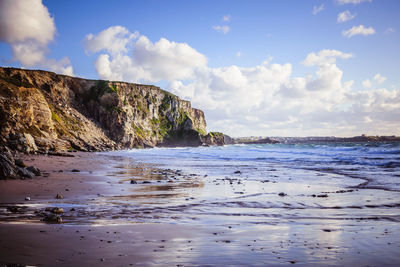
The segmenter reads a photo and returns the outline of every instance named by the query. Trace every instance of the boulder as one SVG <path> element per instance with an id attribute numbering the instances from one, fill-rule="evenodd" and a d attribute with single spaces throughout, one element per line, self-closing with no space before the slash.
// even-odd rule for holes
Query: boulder
<path id="1" fill-rule="evenodd" d="M 0 179 L 13 179 L 17 177 L 18 175 L 15 167 L 14 159 L 5 153 L 1 152 L 0 155 Z"/>
<path id="2" fill-rule="evenodd" d="M 3 150 L 0 154 L 0 179 L 5 179 L 28 178 L 33 178 L 33 177 L 41 175 L 41 174 L 40 170 L 32 166 L 26 168 L 21 160 L 17 159 L 16 161 L 13 156 L 8 150 L 3 148 Z"/>
<path id="3" fill-rule="evenodd" d="M 38 151 L 38 149 L 35 142 L 34 138 L 30 134 L 26 133 L 23 133 L 23 135 L 25 139 L 25 145 L 26 143 L 25 151 L 28 153 L 30 153 Z"/>
<path id="4" fill-rule="evenodd" d="M 41 171 L 37 168 L 33 166 L 28 166 L 30 167 L 25 168 L 36 176 L 41 176 Z"/>

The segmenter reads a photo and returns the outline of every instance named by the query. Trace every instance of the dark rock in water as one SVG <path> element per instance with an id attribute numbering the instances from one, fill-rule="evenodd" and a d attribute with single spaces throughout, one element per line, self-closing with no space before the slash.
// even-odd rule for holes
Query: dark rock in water
<path id="1" fill-rule="evenodd" d="M 66 153 L 58 152 L 52 152 L 50 151 L 46 153 L 49 155 L 55 156 L 68 157 L 75 157 L 74 155 Z"/>
<path id="2" fill-rule="evenodd" d="M 76 169 L 72 169 L 71 173 L 72 172 L 80 172 L 80 170 Z"/>
<path id="3" fill-rule="evenodd" d="M 143 181 L 142 184 L 150 184 L 152 182 L 148 181 Z"/>
<path id="4" fill-rule="evenodd" d="M 60 216 L 53 214 L 46 214 L 43 219 L 43 221 L 44 221 L 48 223 L 62 223 L 62 218 Z"/>
<path id="5" fill-rule="evenodd" d="M 237 174 L 241 174 L 241 171 L 238 170 L 233 173 Z"/>
<path id="6" fill-rule="evenodd" d="M 54 214 L 60 214 L 64 213 L 64 210 L 62 208 L 56 207 L 52 208 L 54 207 L 49 207 L 51 208 L 46 208 L 45 211 L 49 211 Z"/>
<path id="7" fill-rule="evenodd" d="M 327 198 L 329 196 L 326 194 L 319 194 L 321 195 L 317 195 L 317 197 L 323 198 Z"/>
<path id="8" fill-rule="evenodd" d="M 218 132 L 211 132 L 204 136 L 202 138 L 203 145 L 214 145 L 220 146 L 228 144 L 233 144 L 233 139 L 230 137 L 222 133 Z"/>
<path id="9" fill-rule="evenodd" d="M 57 194 L 55 198 L 58 199 L 63 199 L 63 196 L 61 194 Z"/>
<path id="10" fill-rule="evenodd" d="M 282 197 L 286 196 L 287 194 L 283 192 L 280 192 L 278 195 Z"/>
<path id="11" fill-rule="evenodd" d="M 27 170 L 31 172 L 36 176 L 41 176 L 41 171 L 37 168 L 33 166 L 30 166 L 26 168 Z"/>
<path id="12" fill-rule="evenodd" d="M 13 213 L 16 213 L 21 211 L 21 207 L 13 206 L 9 207 L 7 207 L 7 210 Z"/>
<path id="13" fill-rule="evenodd" d="M 132 181 L 131 179 L 130 184 L 137 184 L 137 181 L 133 180 Z"/>

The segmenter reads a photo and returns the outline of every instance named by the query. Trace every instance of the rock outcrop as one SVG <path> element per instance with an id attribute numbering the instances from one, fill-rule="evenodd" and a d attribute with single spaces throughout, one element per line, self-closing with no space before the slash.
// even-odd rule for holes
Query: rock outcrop
<path id="1" fill-rule="evenodd" d="M 37 152 L 78 150 L 85 151 L 94 151 L 141 147 L 168 146 L 198 146 L 204 144 L 222 144 L 207 137 L 206 122 L 202 111 L 191 107 L 190 102 L 182 100 L 176 96 L 155 86 L 121 82 L 115 82 L 100 80 L 91 80 L 55 74 L 51 72 L 36 70 L 26 70 L 11 68 L 0 68 L 0 145 L 8 146 L 12 149 L 28 153 Z"/>
<path id="2" fill-rule="evenodd" d="M 234 143 L 232 138 L 222 133 L 218 132 L 211 132 L 202 138 L 204 144 L 208 144 L 220 146 L 227 144 L 232 144 Z"/>
<path id="3" fill-rule="evenodd" d="M 23 161 L 19 159 L 15 159 L 14 155 L 9 149 L 5 147 L 1 147 L 0 152 L 0 180 L 6 179 L 25 178 L 32 178 L 36 176 L 41 176 L 41 171 L 33 166 L 26 167 Z"/>

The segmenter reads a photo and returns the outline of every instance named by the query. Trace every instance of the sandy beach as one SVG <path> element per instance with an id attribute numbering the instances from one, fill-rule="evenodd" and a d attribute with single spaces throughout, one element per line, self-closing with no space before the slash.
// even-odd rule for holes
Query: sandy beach
<path id="1" fill-rule="evenodd" d="M 26 165 L 34 165 L 42 170 L 43 176 L 32 179 L 0 181 L 0 264 L 7 266 L 216 266 L 226 265 L 230 266 L 301 265 L 370 266 L 397 265 L 399 258 L 398 222 L 390 219 L 359 217 L 338 222 L 335 218 L 316 221 L 314 217 L 309 219 L 298 213 L 299 220 L 293 219 L 272 218 L 279 207 L 264 209 L 273 216 L 260 221 L 250 219 L 253 215 L 241 211 L 241 207 L 224 206 L 210 205 L 215 212 L 201 211 L 201 205 L 211 194 L 223 196 L 228 191 L 241 198 L 239 191 L 247 193 L 255 186 L 252 181 L 223 178 L 219 180 L 201 175 L 163 168 L 150 164 L 139 163 L 130 159 L 104 153 L 73 153 L 74 157 L 35 155 L 22 156 Z M 42 220 L 55 208 L 63 208 L 63 213 L 57 213 L 62 219 L 62 223 L 49 223 Z M 348 194 L 360 194 L 356 191 L 337 193 L 337 198 L 329 201 L 347 200 Z M 290 205 L 297 200 L 275 194 L 270 196 Z M 323 197 L 311 198 L 323 205 L 328 201 Z M 284 188 L 286 180 L 269 185 Z M 63 199 L 56 199 L 57 194 L 62 195 Z M 359 197 L 369 195 L 367 191 Z"/>

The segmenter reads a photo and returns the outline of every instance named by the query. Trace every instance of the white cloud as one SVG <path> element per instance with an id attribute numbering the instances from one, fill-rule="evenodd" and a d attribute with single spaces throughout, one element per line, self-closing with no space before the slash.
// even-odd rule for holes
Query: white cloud
<path id="1" fill-rule="evenodd" d="M 343 72 L 335 65 L 335 58 L 349 59 L 352 55 L 335 50 L 324 50 L 317 53 L 310 53 L 304 61 L 311 66 L 318 66 L 316 76 L 292 77 L 292 64 L 271 64 L 266 62 L 254 67 L 246 68 L 235 66 L 231 66 L 223 68 L 207 68 L 197 72 L 195 81 L 185 84 L 179 83 L 171 84 L 169 89 L 175 93 L 191 100 L 194 106 L 202 108 L 207 114 L 209 129 L 220 130 L 235 135 L 249 135 L 248 129 L 252 129 L 251 134 L 260 135 L 283 135 L 316 134 L 316 132 L 311 132 L 307 124 L 318 124 L 311 129 L 319 128 L 320 134 L 327 134 L 334 129 L 335 118 L 330 118 L 327 122 L 325 117 L 317 118 L 321 114 L 328 116 L 330 112 L 341 112 L 341 103 L 346 100 L 346 94 L 350 89 L 353 83 L 352 81 L 342 82 Z M 293 127 L 293 133 L 284 131 Z M 332 128 L 326 128 L 328 124 Z M 317 125 L 323 123 L 327 125 Z"/>
<path id="2" fill-rule="evenodd" d="M 223 17 L 223 21 L 225 22 L 229 22 L 231 19 L 231 15 L 226 15 L 224 16 Z"/>
<path id="3" fill-rule="evenodd" d="M 391 27 L 390 27 L 386 29 L 385 32 L 387 34 L 396 32 L 395 31 L 395 29 Z"/>
<path id="4" fill-rule="evenodd" d="M 363 87 L 366 88 L 372 88 L 378 86 L 376 85 L 381 85 L 382 83 L 386 81 L 387 78 L 378 73 L 373 78 L 371 82 L 371 79 L 367 79 L 362 82 Z"/>
<path id="5" fill-rule="evenodd" d="M 47 59 L 46 55 L 48 51 L 48 44 L 54 40 L 54 36 L 56 32 L 56 27 L 53 19 L 50 15 L 47 8 L 43 5 L 41 0 L 32 0 L 28 1 L 20 0 L 0 0 L 0 40 L 10 44 L 13 53 L 14 59 L 20 62 L 24 66 L 28 67 L 39 66 L 47 68 L 54 71 L 69 75 L 73 75 L 72 67 L 68 59 L 63 59 L 59 61 L 52 59 Z"/>
<path id="6" fill-rule="evenodd" d="M 157 82 L 163 80 L 172 81 L 178 79 L 189 79 L 193 77 L 194 71 L 197 68 L 206 66 L 207 62 L 207 58 L 203 55 L 185 43 L 176 43 L 163 38 L 153 44 L 147 37 L 136 32 L 132 33 L 124 27 L 118 26 L 113 26 L 103 31 L 96 35 L 90 34 L 86 36 L 85 50 L 92 53 L 102 52 L 96 60 L 95 65 L 97 71 L 102 79 L 131 81 L 152 82 Z"/>
<path id="7" fill-rule="evenodd" d="M 337 23 L 341 23 L 354 19 L 356 16 L 356 14 L 352 14 L 349 10 L 346 10 L 346 11 L 339 13 L 337 19 Z"/>
<path id="8" fill-rule="evenodd" d="M 377 73 L 374 77 L 374 79 L 378 84 L 382 84 L 387 78 L 378 73 L 378 75 Z"/>
<path id="9" fill-rule="evenodd" d="M 342 35 L 346 37 L 350 38 L 356 35 L 361 35 L 366 36 L 375 34 L 375 29 L 371 27 L 369 27 L 367 28 L 362 25 L 358 25 L 360 26 L 354 26 L 350 29 L 348 30 L 342 31 Z"/>
<path id="10" fill-rule="evenodd" d="M 9 43 L 14 43 L 23 42 L 30 39 L 42 45 L 47 45 L 53 38 L 56 31 L 54 20 L 50 15 L 46 7 L 42 4 L 41 0 L 24 1 L 22 0 L 2 0 L 0 3 L 0 38 Z"/>
<path id="11" fill-rule="evenodd" d="M 218 25 L 214 26 L 212 28 L 217 31 L 226 34 L 230 31 L 230 27 L 226 25 L 222 26 Z"/>
<path id="12" fill-rule="evenodd" d="M 319 5 L 321 6 L 314 6 L 313 9 L 312 14 L 315 15 L 322 11 L 323 9 L 324 11 L 324 4 Z"/>
<path id="13" fill-rule="evenodd" d="M 371 88 L 372 86 L 372 82 L 368 79 L 367 79 L 362 82 L 362 86 L 365 88 Z"/>
<path id="14" fill-rule="evenodd" d="M 130 45 L 131 41 L 135 39 L 139 36 L 139 32 L 131 33 L 125 27 L 119 26 L 114 26 L 106 29 L 101 32 L 95 36 L 92 34 L 88 34 L 85 38 L 85 46 L 86 52 L 95 53 L 103 50 L 115 55 L 122 52 L 127 52 L 129 48 L 127 47 Z"/>
<path id="15" fill-rule="evenodd" d="M 352 4 L 356 5 L 361 3 L 364 2 L 372 2 L 372 0 L 337 0 L 337 2 L 339 5 Z"/>
<path id="16" fill-rule="evenodd" d="M 319 51 L 316 55 L 314 52 L 313 52 L 307 55 L 306 59 L 302 62 L 305 66 L 311 66 L 327 64 L 333 64 L 336 62 L 336 58 L 338 58 L 347 59 L 353 57 L 353 55 L 349 53 L 345 53 L 337 50 L 332 50 L 327 49 Z"/>
<path id="17" fill-rule="evenodd" d="M 187 44 L 177 43 L 163 38 L 154 43 L 142 35 L 115 50 L 100 49 L 95 65 L 100 77 L 104 79 L 119 80 L 134 82 L 167 82 L 166 89 L 192 102 L 192 106 L 202 109 L 205 113 L 209 130 L 221 131 L 234 136 L 249 135 L 284 135 L 288 136 L 303 135 L 356 135 L 361 133 L 382 134 L 399 134 L 398 119 L 400 115 L 400 90 L 375 89 L 371 88 L 361 91 L 353 91 L 354 81 L 343 81 L 343 73 L 336 61 L 351 59 L 352 54 L 328 49 L 310 53 L 305 57 L 303 64 L 317 69 L 311 74 L 298 77 L 293 75 L 291 63 L 280 64 L 274 62 L 269 58 L 252 67 L 242 67 L 234 65 L 217 68 L 208 67 L 206 57 Z M 383 80 L 383 75 L 376 75 L 371 79 L 375 84 Z M 132 33 L 128 31 L 118 37 L 124 40 Z M 93 35 L 90 40 L 94 40 L 97 35 Z"/>

